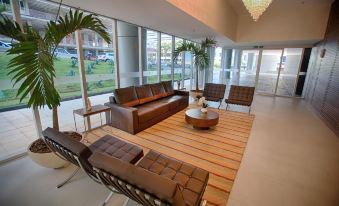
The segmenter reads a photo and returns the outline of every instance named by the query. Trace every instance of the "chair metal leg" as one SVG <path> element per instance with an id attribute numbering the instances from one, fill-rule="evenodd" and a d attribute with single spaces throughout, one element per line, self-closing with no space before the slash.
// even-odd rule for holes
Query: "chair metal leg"
<path id="1" fill-rule="evenodd" d="M 114 193 L 113 194 L 112 190 L 106 198 L 102 205 L 103 206 L 105 206 L 109 201 L 113 195 Z"/>
<path id="2" fill-rule="evenodd" d="M 222 101 L 220 101 L 218 108 L 219 110 L 222 103 Z"/>
<path id="3" fill-rule="evenodd" d="M 78 171 L 79 171 L 80 167 L 78 167 L 67 179 L 58 185 L 57 184 L 57 188 L 60 188 L 68 182 L 70 181 L 68 180 L 70 180 L 75 176 Z"/>
<path id="4" fill-rule="evenodd" d="M 226 112 L 228 108 L 228 106 L 229 104 L 226 104 Z"/>

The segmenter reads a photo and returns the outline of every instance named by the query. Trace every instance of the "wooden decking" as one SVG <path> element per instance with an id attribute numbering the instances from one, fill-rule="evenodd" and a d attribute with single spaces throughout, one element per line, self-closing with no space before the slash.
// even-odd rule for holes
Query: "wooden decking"
<path id="1" fill-rule="evenodd" d="M 210 172 L 210 176 L 207 188 L 205 192 L 204 197 L 210 205 L 226 205 L 237 171 L 239 168 L 251 129 L 254 118 L 253 115 L 214 109 L 220 116 L 219 123 L 215 128 L 208 130 L 198 130 L 194 129 L 184 121 L 184 110 L 153 126 L 135 135 L 130 134 L 110 126 L 105 126 L 91 131 L 86 134 L 87 141 L 93 142 L 102 136 L 107 134 L 111 134 L 125 140 L 140 146 L 144 149 L 145 154 L 151 149 L 156 150 L 164 154 L 202 168 Z"/>

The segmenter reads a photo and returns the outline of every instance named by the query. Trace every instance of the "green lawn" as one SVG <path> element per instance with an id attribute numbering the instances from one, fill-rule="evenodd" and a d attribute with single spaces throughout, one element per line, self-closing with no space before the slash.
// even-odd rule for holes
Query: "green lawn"
<path id="1" fill-rule="evenodd" d="M 59 85 L 55 85 L 62 99 L 68 98 L 76 96 L 81 96 L 80 85 L 79 69 L 77 64 L 72 65 L 72 61 L 69 59 L 55 59 L 54 63 L 56 70 L 56 78 L 61 79 L 65 77 L 72 76 L 79 77 L 79 82 L 67 83 Z M 104 74 L 111 75 L 112 79 L 108 80 L 99 80 L 95 81 L 87 82 L 87 91 L 89 95 L 99 93 L 112 91 L 115 87 L 114 74 L 114 65 L 108 62 L 97 62 L 85 60 L 85 64 L 86 70 L 87 75 Z M 0 89 L 0 109 L 23 105 L 27 104 L 28 98 L 25 98 L 20 104 L 19 98 L 16 97 L 17 89 Z M 0 53 L 0 80 L 12 79 L 8 74 L 7 66 L 10 59 L 14 57 L 13 55 L 11 56 L 5 55 L 4 53 Z"/>
<path id="2" fill-rule="evenodd" d="M 56 78 L 60 79 L 72 76 L 79 80 L 76 82 L 65 83 L 60 85 L 55 85 L 62 99 L 68 98 L 76 96 L 81 96 L 80 85 L 79 69 L 77 64 L 72 64 L 72 61 L 69 59 L 55 59 L 54 63 L 56 70 Z M 99 74 L 105 74 L 112 78 L 108 80 L 99 80 L 87 82 L 87 91 L 89 95 L 105 92 L 110 92 L 115 88 L 114 73 L 114 65 L 108 62 L 97 62 L 85 60 L 85 64 L 87 76 Z M 23 105 L 27 104 L 28 98 L 26 98 L 20 103 L 18 98 L 16 97 L 17 89 L 0 89 L 0 109 Z M 14 57 L 3 54 L 5 53 L 0 53 L 0 80 L 8 80 L 12 78 L 7 74 L 9 70 L 7 68 L 8 63 L 10 59 Z M 158 75 L 154 75 L 147 77 L 147 83 L 154 83 L 158 82 Z M 171 75 L 162 75 L 162 81 L 171 79 Z M 173 78 L 176 80 L 180 79 L 181 75 L 176 73 Z M 148 70 L 155 70 L 157 69 L 152 67 Z"/>

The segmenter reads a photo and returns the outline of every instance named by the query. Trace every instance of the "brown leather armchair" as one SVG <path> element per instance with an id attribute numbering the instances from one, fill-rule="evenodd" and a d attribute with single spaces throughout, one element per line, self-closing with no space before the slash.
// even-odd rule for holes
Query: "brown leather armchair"
<path id="1" fill-rule="evenodd" d="M 90 157 L 89 162 L 94 166 L 94 170 L 102 182 L 107 188 L 116 190 L 133 200 L 142 205 L 148 206 L 161 205 L 192 206 L 197 206 L 204 202 L 202 198 L 206 188 L 210 173 L 202 169 L 162 154 L 152 150 L 144 156 L 136 166 L 134 165 L 128 164 L 115 158 L 102 153 L 96 152 Z"/>
<path id="2" fill-rule="evenodd" d="M 197 95 L 197 97 L 198 99 L 202 97 L 202 96 L 205 97 L 207 101 L 210 101 L 219 102 L 219 104 L 218 109 L 219 109 L 222 103 L 222 99 L 223 100 L 226 88 L 226 85 L 224 84 L 206 83 L 205 82 L 203 93 L 201 97 L 201 95 Z"/>
<path id="3" fill-rule="evenodd" d="M 255 87 L 240 86 L 232 85 L 231 86 L 231 87 L 228 99 L 225 99 L 226 105 L 227 103 L 226 109 L 227 111 L 229 103 L 230 104 L 234 104 L 238 105 L 247 106 L 249 107 L 249 114 L 251 110 L 251 103 L 252 105 L 254 95 Z"/>

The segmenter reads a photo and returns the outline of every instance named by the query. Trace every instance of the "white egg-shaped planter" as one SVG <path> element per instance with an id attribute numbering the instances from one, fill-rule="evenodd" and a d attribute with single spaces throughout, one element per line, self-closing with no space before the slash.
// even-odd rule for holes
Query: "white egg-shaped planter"
<path id="1" fill-rule="evenodd" d="M 49 168 L 53 168 L 55 169 L 69 166 L 70 164 L 71 163 L 62 159 L 52 152 L 44 153 L 37 153 L 33 152 L 30 150 L 31 146 L 34 142 L 29 145 L 27 152 L 30 158 L 36 163 L 43 167 Z"/>

